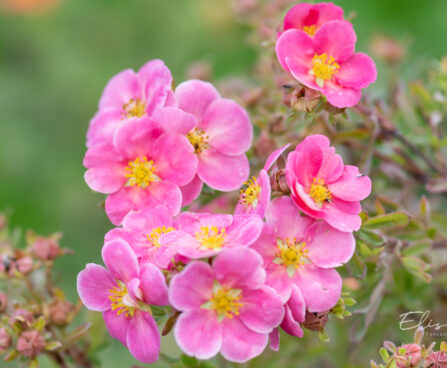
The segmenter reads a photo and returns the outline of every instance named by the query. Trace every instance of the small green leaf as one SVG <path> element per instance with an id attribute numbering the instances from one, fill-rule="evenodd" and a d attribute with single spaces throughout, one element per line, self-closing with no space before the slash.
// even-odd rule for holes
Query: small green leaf
<path id="1" fill-rule="evenodd" d="M 370 218 L 362 225 L 362 230 L 367 229 L 390 229 L 405 228 L 409 224 L 410 220 L 410 216 L 403 212 L 397 212 L 378 216 Z"/>
<path id="2" fill-rule="evenodd" d="M 45 318 L 42 316 L 40 316 L 34 323 L 34 328 L 41 333 L 44 330 L 46 322 L 45 323 Z"/>
<path id="3" fill-rule="evenodd" d="M 364 263 L 356 251 L 353 256 L 349 263 L 346 266 L 350 274 L 354 277 L 362 280 L 366 277 L 367 271 L 366 265 Z"/>
<path id="4" fill-rule="evenodd" d="M 3 360 L 9 362 L 15 360 L 18 356 L 19 354 L 17 350 L 11 350 L 11 351 L 7 353 Z"/>
<path id="5" fill-rule="evenodd" d="M 330 340 L 329 335 L 324 331 L 326 330 L 323 330 L 319 331 L 318 335 L 319 339 L 323 342 L 329 342 Z"/>
<path id="6" fill-rule="evenodd" d="M 45 350 L 49 351 L 53 351 L 59 349 L 61 346 L 62 348 L 62 343 L 59 341 L 50 341 L 52 342 L 48 342 L 45 346 Z"/>
<path id="7" fill-rule="evenodd" d="M 385 241 L 382 236 L 379 235 L 371 231 L 364 229 L 362 229 L 355 233 L 356 237 L 372 247 L 378 247 L 382 246 L 385 242 Z"/>
<path id="8" fill-rule="evenodd" d="M 383 346 L 379 351 L 380 354 L 384 363 L 387 363 L 389 359 L 389 357 L 390 357 L 388 352 Z"/>
<path id="9" fill-rule="evenodd" d="M 196 358 L 188 356 L 184 354 L 182 354 L 180 358 L 181 361 L 185 366 L 190 367 L 195 366 L 198 364 L 198 360 Z"/>
<path id="10" fill-rule="evenodd" d="M 402 254 L 405 256 L 415 256 L 430 248 L 431 244 L 432 243 L 428 242 L 424 241 L 425 242 L 419 242 L 412 245 L 404 249 L 403 248 Z"/>

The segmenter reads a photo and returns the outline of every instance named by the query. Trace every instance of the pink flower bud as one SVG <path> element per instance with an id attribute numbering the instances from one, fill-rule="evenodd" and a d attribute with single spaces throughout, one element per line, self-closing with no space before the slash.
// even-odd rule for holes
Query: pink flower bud
<path id="1" fill-rule="evenodd" d="M 33 270 L 33 262 L 31 258 L 29 257 L 22 257 L 24 258 L 19 258 L 15 263 L 15 265 L 17 269 L 20 273 L 25 275 L 29 273 Z"/>
<path id="2" fill-rule="evenodd" d="M 7 350 L 9 347 L 11 343 L 11 338 L 8 334 L 5 328 L 1 328 L 0 331 L 0 353 L 1 353 Z"/>
<path id="3" fill-rule="evenodd" d="M 50 260 L 54 259 L 59 256 L 61 252 L 59 244 L 54 239 L 42 237 L 37 237 L 35 241 L 32 246 L 33 251 L 36 257 L 43 260 Z"/>
<path id="4" fill-rule="evenodd" d="M 28 325 L 32 324 L 33 320 L 33 316 L 32 313 L 25 309 L 20 308 L 20 309 L 15 310 L 11 318 L 10 319 L 9 323 L 12 324 L 17 321 L 19 321 L 23 323 Z"/>
<path id="5" fill-rule="evenodd" d="M 30 331 L 26 331 L 21 334 L 18 340 L 17 345 L 17 350 L 23 355 L 27 357 L 32 358 L 39 354 L 43 350 L 45 346 L 45 341 L 41 334 L 36 330 L 32 330 Z"/>
<path id="6" fill-rule="evenodd" d="M 7 294 L 0 292 L 0 313 L 5 311 L 7 306 L 8 300 L 8 298 Z"/>
<path id="7" fill-rule="evenodd" d="M 58 325 L 63 325 L 68 323 L 68 319 L 70 315 L 74 308 L 73 304 L 65 300 L 55 300 L 50 306 L 49 313 L 51 322 Z"/>

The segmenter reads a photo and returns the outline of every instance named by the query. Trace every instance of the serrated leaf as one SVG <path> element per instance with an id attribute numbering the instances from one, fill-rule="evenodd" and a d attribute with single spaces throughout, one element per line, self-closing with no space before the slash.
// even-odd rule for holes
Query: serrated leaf
<path id="1" fill-rule="evenodd" d="M 398 211 L 393 213 L 378 216 L 370 218 L 362 225 L 362 230 L 367 229 L 371 230 L 372 229 L 394 229 L 405 228 L 409 224 L 410 220 L 410 216 L 403 212 Z"/>
<path id="2" fill-rule="evenodd" d="M 357 231 L 355 234 L 356 237 L 361 240 L 365 243 L 372 247 L 378 247 L 382 246 L 385 242 L 385 241 L 382 236 L 379 235 L 371 231 L 364 229 Z"/>

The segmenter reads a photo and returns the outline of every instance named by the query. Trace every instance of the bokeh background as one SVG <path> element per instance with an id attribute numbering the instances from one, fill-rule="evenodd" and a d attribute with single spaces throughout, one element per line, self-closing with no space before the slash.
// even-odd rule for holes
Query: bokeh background
<path id="1" fill-rule="evenodd" d="M 98 99 L 105 84 L 112 75 L 128 67 L 136 69 L 151 58 L 162 58 L 169 67 L 178 83 L 183 81 L 189 63 L 203 59 L 211 63 L 214 79 L 247 73 L 257 58 L 257 50 L 247 42 L 247 27 L 237 21 L 229 0 L 0 0 L 0 210 L 11 210 L 11 224 L 46 235 L 56 231 L 65 233 L 61 245 L 74 249 L 77 253 L 58 262 L 63 285 L 68 295 L 75 300 L 75 276 L 87 262 L 100 262 L 100 250 L 104 234 L 111 226 L 101 206 L 102 196 L 91 192 L 84 182 L 82 160 L 85 150 L 85 135 L 89 121 L 95 112 Z M 401 71 L 402 76 L 415 74 L 434 59 L 443 56 L 446 51 L 445 36 L 447 32 L 447 0 L 337 0 L 347 13 L 354 11 L 358 13 L 353 22 L 359 38 L 358 49 L 366 52 L 374 34 L 379 33 L 392 36 L 402 41 L 408 48 L 407 58 Z M 118 342 L 99 353 L 105 367 L 128 367 L 135 362 Z M 165 351 L 175 354 L 173 342 L 169 340 L 164 345 Z M 384 77 L 379 74 L 378 85 L 385 84 Z M 371 353 L 375 353 L 378 347 L 371 347 Z M 366 367 L 370 357 L 364 357 Z"/>

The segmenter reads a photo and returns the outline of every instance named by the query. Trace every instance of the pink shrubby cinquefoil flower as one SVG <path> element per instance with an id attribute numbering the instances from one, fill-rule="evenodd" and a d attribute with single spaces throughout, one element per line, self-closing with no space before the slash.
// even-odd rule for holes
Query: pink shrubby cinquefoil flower
<path id="1" fill-rule="evenodd" d="M 343 14 L 344 12 L 342 8 L 331 3 L 319 3 L 317 4 L 301 3 L 292 7 L 287 13 L 284 19 L 283 27 L 284 31 L 291 29 L 296 29 L 301 30 L 310 36 L 314 36 L 317 30 L 324 24 L 333 20 L 343 20 Z"/>
<path id="2" fill-rule="evenodd" d="M 349 232 L 360 230 L 361 222 L 359 215 L 361 211 L 360 201 L 366 198 L 371 193 L 371 181 L 368 176 L 361 175 L 357 167 L 343 164 L 343 160 L 330 145 L 329 139 L 322 135 L 311 135 L 304 139 L 288 156 L 286 168 L 286 175 L 288 184 L 292 193 L 292 197 L 296 205 L 305 213 L 313 218 L 322 219 L 338 230 Z"/>
<path id="3" fill-rule="evenodd" d="M 267 274 L 267 284 L 275 289 L 285 303 L 289 300 L 293 292 L 292 304 L 304 304 L 298 300 L 302 299 L 310 312 L 321 312 L 326 311 L 333 307 L 341 297 L 342 279 L 334 268 L 346 263 L 352 256 L 355 248 L 355 240 L 352 233 L 338 231 L 322 221 L 317 221 L 301 214 L 290 197 L 283 196 L 275 199 L 271 202 L 266 215 L 266 222 L 262 234 L 252 248 L 258 252 L 263 258 Z"/>
<path id="4" fill-rule="evenodd" d="M 134 117 L 140 117 L 146 115 L 150 116 L 159 108 L 166 104 L 171 92 L 172 77 L 170 71 L 161 60 L 153 60 L 146 63 L 137 73 L 130 69 L 124 70 L 116 75 L 109 81 L 104 90 L 100 99 L 98 111 L 91 121 L 87 136 L 87 146 L 91 147 L 97 144 L 104 143 L 112 143 L 114 133 L 124 120 Z"/>
<path id="5" fill-rule="evenodd" d="M 284 311 L 281 301 L 274 290 L 264 285 L 265 277 L 265 272 L 262 266 L 262 258 L 252 249 L 239 247 L 225 251 L 216 257 L 212 266 L 204 262 L 198 261 L 191 263 L 179 274 L 172 279 L 169 294 L 170 300 L 173 307 L 182 312 L 176 323 L 174 332 L 177 343 L 186 354 L 202 359 L 208 359 L 214 356 L 219 352 L 228 360 L 235 362 L 244 362 L 262 353 L 268 341 L 268 335 L 282 320 Z"/>
<path id="6" fill-rule="evenodd" d="M 111 229 L 105 236 L 105 241 L 117 238 L 121 238 L 127 241 L 141 262 L 149 262 L 154 264 L 161 269 L 168 269 L 172 266 L 172 262 L 178 260 L 176 248 L 172 247 L 163 250 L 159 240 L 163 235 L 176 229 L 172 215 L 164 206 L 157 205 L 143 209 L 139 211 L 132 211 L 123 219 L 122 227 Z"/>
<path id="7" fill-rule="evenodd" d="M 169 305 L 168 291 L 163 274 L 157 267 L 149 263 L 145 263 L 140 267 L 137 258 L 128 244 L 123 239 L 116 239 L 105 244 L 102 250 L 102 257 L 108 269 L 96 264 L 87 264 L 86 268 L 78 274 L 77 287 L 79 296 L 86 307 L 91 310 L 103 312 L 104 321 L 111 336 L 117 339 L 126 346 L 135 358 L 147 364 L 158 360 L 160 345 L 160 335 L 156 323 L 151 314 L 149 305 Z"/>
<path id="8" fill-rule="evenodd" d="M 256 215 L 241 215 L 217 214 L 184 212 L 177 218 L 175 223 L 178 230 L 167 233 L 160 238 L 160 243 L 164 246 L 160 252 L 172 252 L 173 247 L 180 255 L 193 259 L 211 257 L 229 248 L 249 246 L 254 243 L 262 231 L 263 223 L 260 217 Z"/>
<path id="9" fill-rule="evenodd" d="M 334 20 L 324 24 L 318 29 L 313 37 L 298 29 L 289 29 L 281 34 L 276 44 L 276 51 L 278 59 L 283 68 L 292 74 L 294 78 L 307 87 L 319 91 L 326 96 L 329 103 L 337 107 L 342 108 L 353 106 L 357 104 L 361 97 L 361 90 L 376 81 L 377 73 L 374 61 L 367 55 L 363 53 L 355 53 L 356 35 L 351 24 L 345 21 Z"/>
<path id="10" fill-rule="evenodd" d="M 263 218 L 264 218 L 271 196 L 271 190 L 270 179 L 268 175 L 268 172 L 275 163 L 278 158 L 291 144 L 288 144 L 274 151 L 268 158 L 263 169 L 261 170 L 258 178 L 254 177 L 248 180 L 240 191 L 239 199 L 235 211 L 236 214 L 256 214 Z"/>
<path id="11" fill-rule="evenodd" d="M 101 193 L 110 194 L 106 199 L 105 210 L 113 224 L 119 225 L 127 213 L 157 204 L 162 204 L 173 214 L 177 214 L 180 209 L 182 198 L 179 186 L 184 185 L 191 181 L 197 169 L 197 158 L 192 147 L 184 136 L 176 133 L 165 133 L 161 135 L 156 123 L 148 117 L 131 118 L 122 123 L 115 133 L 113 143 L 100 144 L 88 149 L 84 159 L 84 166 L 88 169 L 85 175 L 85 179 L 90 188 Z"/>
<path id="12" fill-rule="evenodd" d="M 169 107 L 158 111 L 155 118 L 166 132 L 176 132 L 186 136 L 198 159 L 197 177 L 182 190 L 184 194 L 184 205 L 191 203 L 200 193 L 203 182 L 215 189 L 223 191 L 231 191 L 240 187 L 248 177 L 249 171 L 249 164 L 245 153 L 251 146 L 253 134 L 253 129 L 246 111 L 234 101 L 221 98 L 215 88 L 209 83 L 196 80 L 190 80 L 179 85 L 175 91 L 176 107 Z"/>

